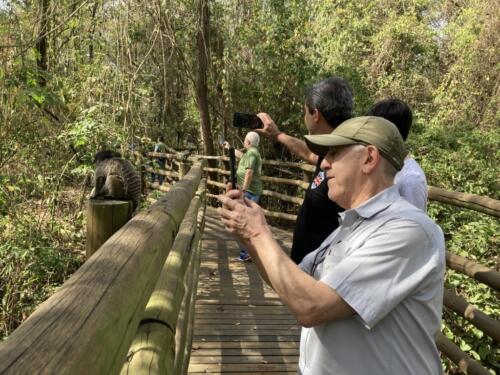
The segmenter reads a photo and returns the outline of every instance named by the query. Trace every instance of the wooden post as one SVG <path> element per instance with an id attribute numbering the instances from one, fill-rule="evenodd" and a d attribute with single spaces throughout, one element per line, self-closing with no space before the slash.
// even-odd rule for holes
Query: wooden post
<path id="1" fill-rule="evenodd" d="M 179 180 L 181 180 L 188 172 L 191 166 L 189 163 L 185 162 L 181 162 L 180 164 L 179 162 Z"/>
<path id="2" fill-rule="evenodd" d="M 141 180 L 141 194 L 143 194 L 144 195 L 146 191 L 146 185 L 147 187 L 146 181 L 147 177 L 146 174 L 146 170 L 144 164 L 141 163 L 140 166 L 141 174 L 140 172 Z"/>
<path id="3" fill-rule="evenodd" d="M 126 223 L 131 218 L 132 210 L 132 201 L 96 200 L 91 199 L 88 203 L 87 210 L 87 226 L 86 249 L 86 256 L 88 260 L 101 245 Z"/>

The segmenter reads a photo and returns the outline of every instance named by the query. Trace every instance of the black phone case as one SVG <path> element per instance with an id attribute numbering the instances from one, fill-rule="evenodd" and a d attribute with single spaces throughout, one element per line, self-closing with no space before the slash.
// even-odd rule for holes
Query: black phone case
<path id="1" fill-rule="evenodd" d="M 231 187 L 232 189 L 236 189 L 236 164 L 235 151 L 234 147 L 230 147 L 229 149 L 230 175 L 230 179 Z"/>
<path id="2" fill-rule="evenodd" d="M 234 127 L 243 128 L 256 129 L 264 127 L 262 121 L 257 115 L 253 114 L 243 113 L 239 112 L 235 112 L 233 116 L 233 125 Z"/>

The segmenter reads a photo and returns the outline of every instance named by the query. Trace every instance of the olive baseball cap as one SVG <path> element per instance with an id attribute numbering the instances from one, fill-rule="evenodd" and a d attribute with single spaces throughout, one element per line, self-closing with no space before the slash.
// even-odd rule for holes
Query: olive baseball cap
<path id="1" fill-rule="evenodd" d="M 404 142 L 396 126 L 391 122 L 381 117 L 369 116 L 362 116 L 353 118 L 345 121 L 329 134 L 315 135 L 305 135 L 306 142 L 310 150 L 316 154 L 322 156 L 326 155 L 330 148 L 340 147 L 358 144 L 369 145 L 375 146 L 380 152 L 397 170 L 401 170 L 406 156 L 408 152 Z"/>

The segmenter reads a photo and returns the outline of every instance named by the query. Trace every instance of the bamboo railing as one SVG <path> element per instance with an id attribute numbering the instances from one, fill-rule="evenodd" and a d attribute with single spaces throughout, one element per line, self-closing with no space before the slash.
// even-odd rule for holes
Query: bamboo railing
<path id="1" fill-rule="evenodd" d="M 135 374 L 160 373 L 176 374 L 186 368 L 189 359 L 194 298 L 199 261 L 199 241 L 204 227 L 205 183 L 201 184 L 203 163 L 196 163 L 184 177 L 153 205 L 137 214 L 102 245 L 70 278 L 0 345 L 0 374 L 114 374 L 130 371 Z"/>
<path id="2" fill-rule="evenodd" d="M 308 164 L 270 160 L 263 160 L 263 166 L 293 169 L 304 172 L 304 179 L 286 178 L 264 175 L 260 178 L 266 183 L 272 184 L 273 190 L 264 189 L 262 195 L 298 206 L 302 204 L 303 198 L 279 192 L 278 186 L 295 186 L 299 195 L 308 188 L 314 167 Z M 443 300 L 444 306 L 458 315 L 464 318 L 494 340 L 500 343 L 500 322 L 490 317 L 451 290 L 445 290 Z M 500 201 L 490 198 L 471 194 L 449 191 L 440 188 L 429 186 L 428 191 L 429 200 L 463 208 L 470 209 L 496 217 L 500 217 Z M 475 262 L 446 251 L 446 260 L 448 268 L 464 274 L 496 290 L 500 290 L 500 273 Z M 439 351 L 455 363 L 462 372 L 469 374 L 490 374 L 485 368 L 463 351 L 454 343 L 441 333 L 437 334 L 436 341 Z M 207 180 L 207 185 L 218 188 L 220 193 L 225 191 L 226 184 L 223 180 L 229 176 L 228 164 L 229 158 L 225 156 L 212 156 L 197 155 L 186 158 L 191 161 L 201 159 L 218 161 L 219 167 L 205 167 L 204 170 L 218 176 L 217 180 Z M 296 215 L 291 213 L 264 210 L 265 216 L 292 221 L 296 221 Z M 169 158 L 178 158 L 178 154 L 163 154 L 162 156 Z M 169 188 L 167 187 L 150 184 L 150 187 L 165 190 Z M 215 197 L 218 195 L 207 193 L 207 197 Z M 149 156 L 159 156 L 150 152 Z"/>

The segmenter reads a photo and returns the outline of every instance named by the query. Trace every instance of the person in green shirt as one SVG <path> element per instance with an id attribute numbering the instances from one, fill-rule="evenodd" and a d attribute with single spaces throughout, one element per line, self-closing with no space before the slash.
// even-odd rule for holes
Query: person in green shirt
<path id="1" fill-rule="evenodd" d="M 158 136 L 157 141 L 157 142 L 154 147 L 154 152 L 162 153 L 166 153 L 167 149 L 167 147 L 164 142 L 164 137 L 162 136 Z M 165 169 L 166 158 L 160 157 L 156 157 L 154 160 L 160 169 Z M 164 175 L 158 174 L 159 185 L 162 185 L 164 179 Z M 152 172 L 152 181 L 154 184 L 155 180 L 156 174 Z"/>
<path id="2" fill-rule="evenodd" d="M 245 197 L 257 203 L 262 193 L 262 183 L 260 178 L 262 166 L 262 160 L 259 152 L 257 148 L 259 144 L 260 138 L 256 132 L 248 132 L 244 140 L 244 152 L 236 149 L 235 152 L 235 156 L 240 159 L 238 165 L 236 172 L 237 182 Z M 237 259 L 240 261 L 251 261 L 251 258 L 248 253 L 247 250 L 240 246 L 240 255 Z M 227 149 L 231 146 L 226 142 L 222 145 Z"/>

